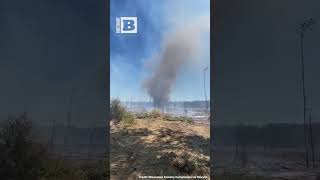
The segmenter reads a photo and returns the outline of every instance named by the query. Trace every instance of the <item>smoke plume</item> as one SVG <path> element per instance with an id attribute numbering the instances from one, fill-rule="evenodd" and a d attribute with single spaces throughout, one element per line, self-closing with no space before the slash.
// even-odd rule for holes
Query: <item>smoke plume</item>
<path id="1" fill-rule="evenodd" d="M 164 106 L 170 99 L 170 93 L 175 82 L 179 71 L 182 66 L 189 61 L 195 61 L 199 59 L 199 55 L 201 36 L 203 32 L 209 31 L 209 17 L 201 17 L 203 18 L 197 19 L 193 22 L 189 22 L 190 26 L 185 26 L 178 28 L 178 30 L 172 33 L 167 34 L 163 39 L 161 51 L 156 57 L 158 63 L 155 67 L 151 76 L 151 77 L 145 80 L 143 85 L 146 89 L 149 95 L 153 98 L 153 102 L 155 107 L 160 108 Z"/>

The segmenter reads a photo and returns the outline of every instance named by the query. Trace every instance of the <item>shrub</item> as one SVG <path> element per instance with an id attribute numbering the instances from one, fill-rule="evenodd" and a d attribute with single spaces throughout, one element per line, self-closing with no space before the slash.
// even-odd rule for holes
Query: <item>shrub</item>
<path id="1" fill-rule="evenodd" d="M 5 121 L 1 122 L 0 127 L 0 179 L 21 180 L 91 180 L 106 179 L 106 173 L 105 166 L 100 163 L 93 167 L 82 169 L 71 166 L 62 159 L 49 159 L 45 146 L 35 142 L 31 137 L 32 127 L 31 120 L 24 114 L 16 118 L 11 118 Z"/>
<path id="2" fill-rule="evenodd" d="M 30 179 L 34 180 L 39 179 L 41 169 L 42 161 L 46 156 L 45 148 L 41 145 L 31 141 L 31 122 L 29 118 L 24 114 L 16 118 L 9 119 L 3 122 L 0 126 L 0 177 L 3 179 L 13 179 L 11 180 L 20 179 Z"/>
<path id="3" fill-rule="evenodd" d="M 95 164 L 78 167 L 74 167 L 69 163 L 68 163 L 62 159 L 57 158 L 59 159 L 52 159 L 44 161 L 41 175 L 42 179 L 40 180 L 96 180 L 107 179 L 107 175 L 106 166 L 107 161 L 99 161 L 101 162 Z"/>
<path id="4" fill-rule="evenodd" d="M 124 118 L 126 114 L 126 110 L 125 109 L 121 104 L 119 99 L 115 99 L 111 101 L 111 112 L 112 120 L 113 118 L 116 122 L 120 122 Z"/>
<path id="5" fill-rule="evenodd" d="M 137 114 L 137 118 L 142 119 L 146 119 L 157 118 L 161 117 L 161 112 L 159 110 L 155 109 L 154 109 L 150 112 L 144 112 Z"/>
<path id="6" fill-rule="evenodd" d="M 155 109 L 154 109 L 150 112 L 150 116 L 153 118 L 157 118 L 161 117 L 161 112 L 159 110 Z"/>
<path id="7" fill-rule="evenodd" d="M 71 167 L 62 159 L 48 159 L 44 161 L 43 161 L 41 174 L 42 180 L 78 180 L 85 179 L 82 177 L 84 177 L 83 173 L 81 171 Z"/>
<path id="8" fill-rule="evenodd" d="M 201 159 L 197 157 L 191 155 L 185 152 L 175 158 L 171 163 L 174 166 L 181 172 L 189 174 L 205 175 L 209 174 L 208 170 L 209 168 L 208 166 L 206 167 L 207 162 L 208 164 L 207 160 Z"/>
<path id="9" fill-rule="evenodd" d="M 135 117 L 130 113 L 126 111 L 126 110 L 121 104 L 119 99 L 113 99 L 111 103 L 111 109 L 112 119 L 114 119 L 116 123 L 122 122 L 126 124 L 133 124 L 135 121 Z"/>
<path id="10" fill-rule="evenodd" d="M 98 180 L 107 179 L 107 175 L 106 168 L 107 164 L 105 164 L 110 162 L 106 161 L 101 161 L 94 167 L 85 167 L 85 178 L 83 179 L 90 180 Z"/>
<path id="11" fill-rule="evenodd" d="M 123 118 L 122 116 L 121 122 L 123 122 L 125 124 L 132 124 L 136 122 L 135 119 L 135 117 L 131 114 L 127 112 L 125 112 Z"/>
<path id="12" fill-rule="evenodd" d="M 193 119 L 190 117 L 184 117 L 183 116 L 182 121 L 189 123 L 193 123 Z"/>
<path id="13" fill-rule="evenodd" d="M 166 121 L 179 121 L 189 123 L 193 123 L 193 122 L 192 118 L 188 117 L 178 117 L 166 115 L 164 118 Z"/>
<path id="14" fill-rule="evenodd" d="M 149 113 L 145 112 L 143 112 L 138 114 L 135 116 L 139 119 L 143 119 L 150 118 L 150 117 Z"/>

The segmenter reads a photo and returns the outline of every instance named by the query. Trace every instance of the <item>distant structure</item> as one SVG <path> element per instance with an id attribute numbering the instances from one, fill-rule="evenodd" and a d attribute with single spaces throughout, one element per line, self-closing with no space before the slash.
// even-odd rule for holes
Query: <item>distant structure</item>
<path id="1" fill-rule="evenodd" d="M 69 107 L 67 117 L 67 131 L 65 133 L 64 141 L 64 145 L 66 145 L 70 142 L 68 142 L 68 138 L 71 128 L 71 116 L 73 103 L 74 87 L 72 87 L 71 94 L 69 98 Z"/>
<path id="2" fill-rule="evenodd" d="M 208 115 L 208 105 L 206 93 L 205 77 L 205 74 L 208 69 L 208 67 L 206 67 L 206 69 L 205 67 L 203 71 L 204 75 L 204 88 L 205 102 L 205 110 Z"/>
<path id="3" fill-rule="evenodd" d="M 302 85 L 303 103 L 303 113 L 304 131 L 305 150 L 305 155 L 306 167 L 309 168 L 309 159 L 308 140 L 307 132 L 306 113 L 306 95 L 305 80 L 305 76 L 304 57 L 304 33 L 308 30 L 312 30 L 312 26 L 316 23 L 315 22 L 312 18 L 309 18 L 300 25 L 300 41 L 301 59 L 301 75 Z M 311 119 L 309 118 L 310 128 L 311 126 Z"/>

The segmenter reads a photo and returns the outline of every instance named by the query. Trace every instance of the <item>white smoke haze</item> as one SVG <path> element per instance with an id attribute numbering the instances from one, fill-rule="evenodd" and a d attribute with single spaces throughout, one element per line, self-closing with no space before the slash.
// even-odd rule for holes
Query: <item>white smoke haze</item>
<path id="1" fill-rule="evenodd" d="M 200 59 L 201 53 L 201 38 L 204 33 L 209 32 L 210 28 L 210 24 L 209 17 L 206 16 L 197 18 L 192 21 L 189 21 L 189 25 L 185 26 L 183 25 L 179 25 L 180 27 L 176 28 L 177 30 L 171 33 L 168 33 L 162 41 L 161 52 L 153 57 L 151 61 L 155 63 L 152 75 L 143 82 L 143 86 L 151 97 L 153 101 L 155 107 L 160 108 L 164 106 L 170 99 L 170 93 L 174 84 L 175 84 L 178 73 L 180 69 L 185 63 L 192 62 L 196 62 Z"/>

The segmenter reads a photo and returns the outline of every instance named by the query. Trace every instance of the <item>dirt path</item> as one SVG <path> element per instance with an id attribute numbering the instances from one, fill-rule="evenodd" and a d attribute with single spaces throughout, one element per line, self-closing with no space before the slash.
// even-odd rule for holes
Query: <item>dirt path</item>
<path id="1" fill-rule="evenodd" d="M 165 121 L 161 119 L 138 119 L 136 124 L 129 126 L 111 124 L 111 179 L 138 179 L 139 175 L 149 176 L 172 175 L 205 175 L 209 176 L 209 166 L 210 142 L 209 135 L 210 133 L 209 126 L 196 124 L 190 124 L 178 121 Z"/>

